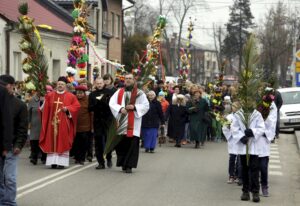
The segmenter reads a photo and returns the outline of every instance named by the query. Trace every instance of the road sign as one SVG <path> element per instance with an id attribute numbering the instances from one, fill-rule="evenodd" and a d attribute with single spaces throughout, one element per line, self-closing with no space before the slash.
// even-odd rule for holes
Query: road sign
<path id="1" fill-rule="evenodd" d="M 298 50 L 295 55 L 298 61 L 300 61 L 300 50 Z"/>
<path id="2" fill-rule="evenodd" d="M 300 73 L 298 72 L 296 72 L 296 86 L 299 87 L 300 87 Z"/>

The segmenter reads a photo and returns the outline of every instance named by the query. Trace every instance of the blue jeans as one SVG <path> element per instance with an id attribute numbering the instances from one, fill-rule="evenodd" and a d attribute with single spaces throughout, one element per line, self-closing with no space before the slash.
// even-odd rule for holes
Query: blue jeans
<path id="1" fill-rule="evenodd" d="M 3 206 L 17 206 L 16 199 L 17 187 L 16 189 L 17 165 L 18 156 L 13 154 L 12 152 L 8 152 L 5 158 L 0 157 L 0 205 Z"/>

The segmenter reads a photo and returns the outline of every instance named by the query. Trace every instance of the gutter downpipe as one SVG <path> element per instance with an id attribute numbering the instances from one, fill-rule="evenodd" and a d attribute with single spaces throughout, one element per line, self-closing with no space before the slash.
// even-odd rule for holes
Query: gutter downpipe
<path id="1" fill-rule="evenodd" d="M 12 23 L 8 22 L 7 23 L 4 29 L 5 30 L 5 34 L 6 48 L 6 68 L 5 73 L 8 74 L 10 73 L 10 32 L 13 31 L 14 28 Z"/>

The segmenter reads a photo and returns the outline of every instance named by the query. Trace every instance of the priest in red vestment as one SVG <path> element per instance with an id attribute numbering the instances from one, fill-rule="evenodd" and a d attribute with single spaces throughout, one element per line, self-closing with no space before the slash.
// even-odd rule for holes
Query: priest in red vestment
<path id="1" fill-rule="evenodd" d="M 45 101 L 41 107 L 42 115 L 42 126 L 40 136 L 40 140 L 39 144 L 43 152 L 47 153 L 46 165 L 51 165 L 52 168 L 62 168 L 65 166 L 69 166 L 69 152 L 72 146 L 73 140 L 76 134 L 77 114 L 80 108 L 80 105 L 75 95 L 71 93 L 66 91 L 67 78 L 63 77 L 59 77 L 57 84 L 57 90 L 49 93 L 45 97 Z"/>

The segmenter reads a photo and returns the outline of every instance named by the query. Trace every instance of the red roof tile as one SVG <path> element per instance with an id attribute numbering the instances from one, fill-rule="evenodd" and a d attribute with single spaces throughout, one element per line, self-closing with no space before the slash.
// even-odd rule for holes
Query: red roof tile
<path id="1" fill-rule="evenodd" d="M 65 21 L 59 16 L 51 11 L 50 8 L 48 8 L 42 5 L 35 0 L 27 0 L 29 8 L 29 12 L 28 16 L 35 19 L 35 25 L 44 24 L 51 26 L 52 26 L 52 29 L 58 31 L 68 33 L 72 33 L 73 27 Z M 11 21 L 18 22 L 18 18 L 20 15 L 18 11 L 19 0 L 1 0 L 0 5 L 0 14 Z"/>

